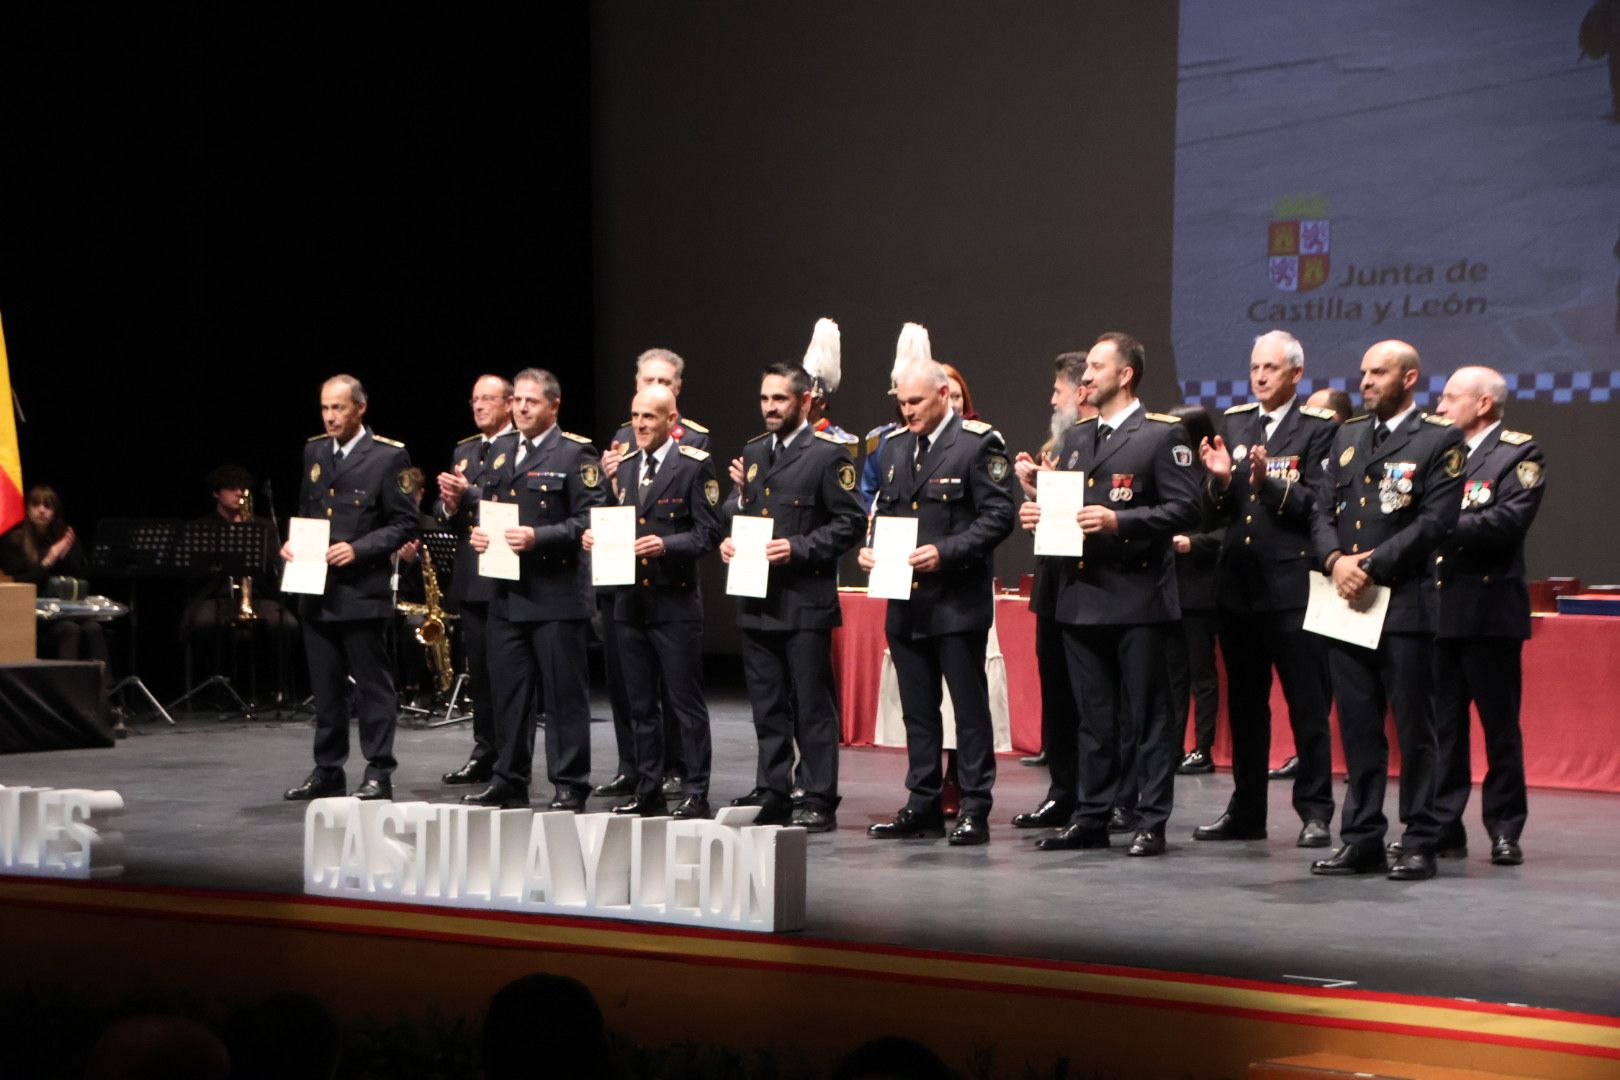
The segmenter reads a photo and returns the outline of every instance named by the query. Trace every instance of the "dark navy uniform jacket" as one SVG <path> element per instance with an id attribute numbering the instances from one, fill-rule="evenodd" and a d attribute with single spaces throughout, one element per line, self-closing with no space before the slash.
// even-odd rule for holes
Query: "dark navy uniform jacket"
<path id="1" fill-rule="evenodd" d="M 298 516 L 330 519 L 330 543 L 347 542 L 354 548 L 355 561 L 344 567 L 329 567 L 323 596 L 300 596 L 298 608 L 301 617 L 329 621 L 381 618 L 393 615 L 391 555 L 401 546 L 419 534 L 419 514 L 415 485 L 406 475 L 411 463 L 403 443 L 375 436 L 368 429 L 340 464 L 334 463 L 335 439 L 325 435 L 313 437 L 305 444 Z"/>
<path id="2" fill-rule="evenodd" d="M 1052 615 L 1060 623 L 1078 626 L 1129 625 L 1176 621 L 1181 615 L 1171 536 L 1191 530 L 1199 524 L 1202 498 L 1189 435 L 1178 418 L 1137 409 L 1124 419 L 1108 439 L 1099 443 L 1097 418 L 1088 418 L 1072 426 L 1057 446 L 1058 469 L 1086 473 L 1085 505 L 1103 505 L 1117 512 L 1117 534 L 1087 533 L 1081 559 L 1050 557 L 1049 565 L 1054 573 Z"/>
<path id="3" fill-rule="evenodd" d="M 1305 608 L 1309 592 L 1308 574 L 1320 563 L 1311 538 L 1311 521 L 1315 500 L 1315 482 L 1330 451 L 1336 425 L 1334 413 L 1296 402 L 1267 440 L 1263 434 L 1263 420 L 1257 402 L 1234 407 L 1225 411 L 1224 440 L 1233 457 L 1232 483 L 1224 493 L 1211 482 L 1206 491 L 1217 516 L 1227 525 L 1218 566 L 1218 605 L 1232 610 L 1262 612 Z M 1249 454 L 1255 445 L 1264 445 L 1268 459 L 1266 476 L 1258 487 L 1251 485 Z"/>
<path id="4" fill-rule="evenodd" d="M 1014 527 L 1013 475 L 1002 437 L 983 421 L 966 421 L 952 413 L 929 450 L 920 474 L 913 471 L 918 438 L 904 427 L 885 437 L 879 449 L 879 484 L 875 508 L 876 515 L 918 517 L 917 546 L 936 545 L 941 559 L 937 571 L 914 574 L 911 600 L 887 603 L 886 632 L 909 637 L 924 637 L 989 629 L 993 621 L 993 551 Z"/>
<path id="5" fill-rule="evenodd" d="M 535 546 L 520 555 L 521 575 L 518 581 L 497 580 L 491 613 L 514 623 L 589 618 L 594 607 L 589 567 L 579 541 L 589 522 L 589 509 L 606 503 L 606 482 L 596 450 L 585 437 L 559 430 L 547 431 L 540 446 L 515 464 L 520 435 L 515 431 L 499 437 L 490 449 L 490 458 L 481 480 L 481 500 L 518 503 L 520 525 L 535 528 Z M 491 536 L 491 543 L 505 543 L 503 536 Z"/>
<path id="6" fill-rule="evenodd" d="M 436 502 L 439 520 L 459 534 L 449 596 L 452 601 L 488 602 L 496 592 L 494 579 L 482 577 L 477 572 L 478 554 L 467 541 L 467 531 L 476 523 L 477 501 L 481 493 L 481 481 L 496 456 L 492 438 L 490 449 L 481 455 L 483 436 L 479 433 L 458 442 L 452 454 L 451 469 L 465 477 L 469 486 L 455 515 L 447 516 L 442 513 L 442 501 Z"/>
<path id="7" fill-rule="evenodd" d="M 645 464 L 640 449 L 623 458 L 618 476 L 622 505 L 639 507 L 636 537 L 655 535 L 663 538 L 665 553 L 660 557 L 637 557 L 636 583 L 616 589 L 614 619 L 644 623 L 702 620 L 698 561 L 717 546 L 721 534 L 717 509 L 719 490 L 710 452 L 684 444 L 671 447 L 648 488 L 645 499 L 641 499 L 639 479 Z"/>
<path id="8" fill-rule="evenodd" d="M 1530 636 L 1530 616 L 1523 543 L 1545 494 L 1543 453 L 1529 435 L 1499 427 L 1490 432 L 1468 458 L 1463 472 L 1460 511 L 1455 529 L 1444 538 L 1434 560 L 1433 572 L 1438 608 L 1437 636 L 1449 638 L 1498 637 L 1525 639 Z"/>
<path id="9" fill-rule="evenodd" d="M 1431 633 L 1435 630 L 1434 592 L 1429 583 L 1430 560 L 1444 537 L 1458 522 L 1465 451 L 1461 434 L 1448 420 L 1415 410 L 1373 451 L 1372 443 L 1376 420 L 1367 415 L 1352 418 L 1338 429 L 1319 480 L 1312 529 L 1320 569 L 1334 550 L 1348 554 L 1373 551 L 1361 565 L 1375 583 L 1392 589 L 1384 626 L 1386 632 Z"/>
<path id="10" fill-rule="evenodd" d="M 792 553 L 788 563 L 771 566 L 766 598 L 737 597 L 737 624 L 744 629 L 766 631 L 831 628 L 842 623 L 837 590 L 837 560 L 860 541 L 865 525 L 865 507 L 858 493 L 852 444 L 829 431 L 801 431 L 780 454 L 774 467 L 768 462 L 772 433 L 765 433 L 748 442 L 743 451 L 744 482 L 726 501 L 722 511 L 727 523 L 737 515 L 773 518 L 773 537 L 789 539 Z"/>

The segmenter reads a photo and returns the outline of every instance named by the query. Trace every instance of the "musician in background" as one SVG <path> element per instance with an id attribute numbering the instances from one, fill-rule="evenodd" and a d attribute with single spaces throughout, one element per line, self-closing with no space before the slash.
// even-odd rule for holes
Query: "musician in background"
<path id="1" fill-rule="evenodd" d="M 73 529 L 67 524 L 58 494 L 47 485 L 36 485 L 27 492 L 25 519 L 0 538 L 0 570 L 17 582 L 35 584 L 38 596 L 47 596 L 51 578 L 85 579 L 89 565 Z M 101 661 L 105 673 L 110 659 L 101 622 L 62 617 L 38 623 L 37 652 L 41 659 Z"/>

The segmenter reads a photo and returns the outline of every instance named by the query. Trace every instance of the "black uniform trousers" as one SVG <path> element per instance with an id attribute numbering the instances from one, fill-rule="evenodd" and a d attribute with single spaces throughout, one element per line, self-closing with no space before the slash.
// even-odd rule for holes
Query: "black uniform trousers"
<path id="1" fill-rule="evenodd" d="M 815 628 L 778 631 L 742 630 L 742 655 L 746 682 L 751 700 L 758 747 L 756 786 L 789 798 L 794 782 L 794 747 L 796 739 L 799 749 L 798 779 L 805 792 L 803 804 L 831 811 L 838 807 L 838 748 L 840 733 L 836 683 L 831 661 L 831 629 Z"/>
<path id="2" fill-rule="evenodd" d="M 1078 783 L 1078 754 L 1076 740 L 1079 721 L 1075 706 L 1076 697 L 1071 687 L 1062 626 L 1052 617 L 1036 615 L 1035 648 L 1042 700 L 1042 744 L 1051 778 L 1047 800 L 1058 803 L 1067 814 L 1073 811 Z"/>
<path id="3" fill-rule="evenodd" d="M 1431 692 L 1433 639 L 1430 635 L 1386 632 L 1376 651 L 1336 641 L 1329 641 L 1329 667 L 1349 777 L 1340 828 L 1341 842 L 1371 851 L 1384 845 L 1388 822 L 1383 809 L 1388 774 L 1388 744 L 1385 732 L 1386 706 L 1392 706 L 1401 756 L 1399 814 L 1405 828 L 1401 843 L 1405 850 L 1431 852 L 1439 836 L 1433 802 L 1436 780 L 1437 748 Z"/>
<path id="4" fill-rule="evenodd" d="M 643 799 L 659 798 L 668 760 L 669 719 L 674 721 L 686 768 L 683 794 L 707 799 L 711 765 L 710 719 L 702 689 L 702 623 L 697 621 L 674 621 L 645 624 L 635 619 L 615 618 L 614 626 L 627 692 L 636 762 L 637 793 Z"/>
<path id="5" fill-rule="evenodd" d="M 949 691 L 955 714 L 959 782 L 961 790 L 960 809 L 961 814 L 988 814 L 992 805 L 991 791 L 996 771 L 985 662 L 989 629 L 914 638 L 892 634 L 886 635 L 897 678 L 905 727 L 909 762 L 906 785 L 910 793 L 907 806 L 914 811 L 935 815 L 941 808 L 943 730 L 941 679 Z"/>
<path id="6" fill-rule="evenodd" d="M 1478 709 L 1488 763 L 1481 794 L 1483 820 L 1489 837 L 1519 838 L 1528 815 L 1520 713 L 1522 686 L 1522 640 L 1511 638 L 1437 639 L 1434 650 L 1434 677 L 1439 765 L 1435 802 L 1442 845 L 1460 844 L 1467 834 L 1462 822 L 1472 783 L 1470 752 L 1470 703 Z"/>
<path id="7" fill-rule="evenodd" d="M 589 681 L 587 651 L 588 619 L 514 622 L 492 612 L 487 622 L 488 656 L 492 678 L 498 752 L 494 765 L 495 776 L 510 787 L 525 792 L 530 789 L 537 703 L 546 714 L 545 747 L 548 776 L 558 795 L 586 797 L 589 793 L 590 755 Z"/>
<path id="8" fill-rule="evenodd" d="M 633 714 L 616 632 L 615 599 L 617 590 L 598 592 L 598 606 L 602 627 L 604 672 L 607 682 L 618 757 L 617 775 L 635 777 L 638 771 L 636 743 L 632 723 Z M 685 774 L 684 739 L 680 722 L 666 689 L 660 689 L 653 699 L 654 715 L 661 715 L 664 732 L 665 759 L 661 765 L 666 774 Z"/>
<path id="9" fill-rule="evenodd" d="M 1212 611 L 1184 611 L 1178 632 L 1171 633 L 1167 638 L 1170 706 L 1172 713 L 1172 735 L 1180 734 L 1183 739 L 1190 706 L 1193 714 L 1195 742 L 1193 747 L 1208 752 L 1213 745 L 1219 708 L 1219 680 L 1215 663 L 1216 621 Z"/>
<path id="10" fill-rule="evenodd" d="M 1133 788 L 1137 829 L 1163 828 L 1172 811 L 1175 768 L 1179 761 L 1172 745 L 1180 739 L 1172 727 L 1167 696 L 1166 638 L 1176 630 L 1172 623 L 1151 623 L 1114 626 L 1064 626 L 1063 633 L 1070 685 L 1080 688 L 1076 745 L 1078 789 L 1071 823 L 1089 831 L 1105 831 L 1114 804 L 1132 805 L 1126 786 Z M 1133 752 L 1134 764 L 1128 772 L 1124 752 Z"/>
<path id="11" fill-rule="evenodd" d="M 335 621 L 307 618 L 301 621 L 316 713 L 313 761 L 322 776 L 342 778 L 349 751 L 349 724 L 351 709 L 349 677 L 353 676 L 353 711 L 358 715 L 361 750 L 367 762 L 364 779 L 388 780 L 397 764 L 393 751 L 397 706 L 391 655 L 385 640 L 390 617 Z"/>
<path id="12" fill-rule="evenodd" d="M 499 742 L 496 731 L 494 696 L 490 680 L 487 636 L 488 602 L 461 600 L 456 608 L 459 618 L 461 639 L 465 653 L 473 706 L 473 726 L 474 746 L 469 758 L 483 766 L 492 765 L 498 754 Z"/>
<path id="13" fill-rule="evenodd" d="M 1227 676 L 1228 719 L 1232 734 L 1234 788 L 1226 812 L 1245 826 L 1259 828 L 1266 823 L 1272 724 L 1271 699 L 1273 665 L 1281 681 L 1299 765 L 1293 784 L 1292 804 L 1302 821 L 1332 822 L 1333 812 L 1330 712 L 1333 699 L 1324 638 L 1303 629 L 1303 609 L 1252 612 L 1223 608 L 1220 613 L 1221 653 Z"/>

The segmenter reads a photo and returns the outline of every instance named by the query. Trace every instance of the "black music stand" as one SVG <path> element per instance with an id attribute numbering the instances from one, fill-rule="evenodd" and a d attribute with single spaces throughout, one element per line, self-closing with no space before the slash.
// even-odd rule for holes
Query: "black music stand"
<path id="1" fill-rule="evenodd" d="M 138 582 L 143 577 L 176 577 L 173 567 L 174 538 L 181 523 L 171 519 L 109 519 L 98 523 L 90 557 L 91 572 L 99 576 L 126 577 L 130 579 L 129 632 L 129 673 L 109 690 L 109 702 L 132 689 L 138 691 L 171 727 L 175 722 L 138 674 Z"/>
<path id="2" fill-rule="evenodd" d="M 226 577 L 232 580 L 234 593 L 236 579 L 247 577 L 266 580 L 274 534 L 265 521 L 230 522 L 221 518 L 180 523 L 175 534 L 173 564 L 179 575 L 191 579 Z M 205 691 L 216 687 L 224 691 L 238 707 L 235 715 L 248 720 L 254 719 L 254 702 L 258 697 L 257 676 L 258 672 L 256 639 L 248 627 L 248 696 L 244 699 L 227 673 L 217 673 L 192 687 L 167 706 L 172 711 Z M 232 633 L 232 656 L 234 662 L 237 637 Z M 228 623 L 222 629 L 228 632 L 242 628 Z"/>

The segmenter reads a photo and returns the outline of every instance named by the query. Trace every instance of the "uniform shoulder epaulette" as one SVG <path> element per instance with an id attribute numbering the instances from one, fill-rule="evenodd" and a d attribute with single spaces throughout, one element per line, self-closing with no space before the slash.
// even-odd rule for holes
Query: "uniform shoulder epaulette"
<path id="1" fill-rule="evenodd" d="M 1248 402 L 1248 403 L 1231 406 L 1224 410 L 1224 415 L 1234 415 L 1249 411 L 1255 410 L 1259 408 L 1259 402 Z"/>
<path id="2" fill-rule="evenodd" d="M 1182 422 L 1180 417 L 1169 414 L 1150 412 L 1145 413 L 1147 419 L 1169 424 L 1178 424 Z"/>
<path id="3" fill-rule="evenodd" d="M 1425 414 L 1423 417 L 1424 422 L 1444 427 L 1449 427 L 1454 425 L 1450 419 L 1433 414 Z"/>
<path id="4" fill-rule="evenodd" d="M 883 432 L 881 438 L 885 440 L 908 430 L 909 430 L 905 425 L 897 425 L 892 428 Z"/>
<path id="5" fill-rule="evenodd" d="M 1502 430 L 1499 434 L 1499 440 L 1510 445 L 1519 446 L 1531 440 L 1532 436 L 1527 433 L 1511 430 Z"/>
<path id="6" fill-rule="evenodd" d="M 682 444 L 677 447 L 680 454 L 698 461 L 707 461 L 711 456 L 709 451 L 698 448 L 686 444 Z"/>
<path id="7" fill-rule="evenodd" d="M 590 445 L 591 441 L 589 438 L 572 432 L 563 431 L 561 433 L 562 437 L 576 443 Z"/>
<path id="8" fill-rule="evenodd" d="M 767 438 L 773 433 L 767 430 L 747 440 L 748 445 Z"/>
<path id="9" fill-rule="evenodd" d="M 830 442 L 841 447 L 847 447 L 855 444 L 858 441 L 852 436 L 843 437 L 828 431 L 823 430 L 814 432 L 816 438 Z"/>
<path id="10" fill-rule="evenodd" d="M 1094 422 L 1098 420 L 1098 416 L 1094 415 L 1076 420 L 1074 426 L 1078 427 L 1088 423 Z"/>
<path id="11" fill-rule="evenodd" d="M 981 420 L 963 420 L 962 425 L 963 429 L 977 435 L 984 435 L 994 430 L 993 425 Z"/>
<path id="12" fill-rule="evenodd" d="M 683 415 L 678 422 L 686 428 L 701 434 L 711 434 L 710 429 L 704 425 Z"/>
<path id="13" fill-rule="evenodd" d="M 1362 422 L 1368 420 L 1371 416 L 1370 412 L 1354 416 L 1344 421 L 1345 424 L 1352 424 Z"/>
<path id="14" fill-rule="evenodd" d="M 388 445 L 403 449 L 406 445 L 402 442 L 394 439 L 373 434 L 372 438 L 375 442 L 379 442 Z"/>
<path id="15" fill-rule="evenodd" d="M 1304 405 L 1300 407 L 1300 412 L 1304 415 L 1323 420 L 1330 421 L 1336 420 L 1337 414 L 1329 409 L 1314 406 Z"/>
<path id="16" fill-rule="evenodd" d="M 308 438 L 305 442 L 312 443 L 316 442 L 332 437 L 323 433 Z"/>
<path id="17" fill-rule="evenodd" d="M 477 440 L 481 438 L 481 434 L 475 434 L 458 441 L 455 445 L 458 447 Z"/>

